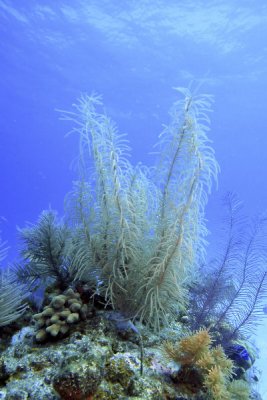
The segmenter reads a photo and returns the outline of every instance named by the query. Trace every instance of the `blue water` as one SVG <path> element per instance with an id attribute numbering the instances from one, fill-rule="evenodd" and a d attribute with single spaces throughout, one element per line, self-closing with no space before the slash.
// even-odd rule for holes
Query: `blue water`
<path id="1" fill-rule="evenodd" d="M 16 1 L 0 0 L 0 212 L 2 237 L 10 243 L 9 260 L 18 254 L 17 226 L 23 227 L 26 221 L 35 222 L 40 212 L 50 206 L 63 214 L 64 195 L 69 191 L 76 176 L 70 165 L 78 150 L 76 136 L 65 137 L 71 126 L 60 119 L 56 109 L 70 110 L 80 93 L 96 91 L 102 95 L 108 114 L 116 121 L 119 131 L 128 134 L 132 149 L 132 163 L 140 161 L 149 165 L 153 164 L 153 156 L 149 154 L 164 124 L 168 122 L 168 110 L 178 94 L 171 88 L 178 86 L 187 86 L 192 80 L 197 83 L 202 82 L 201 92 L 214 94 L 215 99 L 210 136 L 221 168 L 218 189 L 213 191 L 207 209 L 208 224 L 212 233 L 216 231 L 221 214 L 221 199 L 227 190 L 234 190 L 244 202 L 246 213 L 251 216 L 267 209 L 267 112 L 267 5 L 266 1 L 231 0 L 225 1 L 140 0 L 100 1 L 96 0 L 56 1 Z M 212 234 L 209 240 L 217 241 Z"/>

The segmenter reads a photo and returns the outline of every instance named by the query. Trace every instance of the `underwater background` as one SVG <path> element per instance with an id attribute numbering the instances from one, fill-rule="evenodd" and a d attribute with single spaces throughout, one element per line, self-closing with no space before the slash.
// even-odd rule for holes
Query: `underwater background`
<path id="1" fill-rule="evenodd" d="M 218 180 L 218 188 L 213 188 L 206 210 L 210 247 L 215 245 L 222 214 L 222 199 L 226 192 L 235 191 L 244 204 L 246 214 L 253 217 L 267 209 L 266 173 L 267 169 L 266 107 L 267 101 L 267 6 L 265 1 L 149 1 L 90 1 L 10 1 L 0 0 L 0 188 L 1 198 L 0 203 L 1 235 L 9 244 L 8 262 L 17 258 L 19 245 L 16 227 L 24 227 L 26 221 L 35 222 L 43 209 L 52 208 L 63 214 L 65 194 L 71 190 L 76 174 L 70 165 L 78 152 L 78 141 L 75 135 L 65 137 L 70 129 L 69 125 L 61 121 L 57 109 L 69 110 L 80 94 L 96 92 L 102 95 L 106 110 L 117 125 L 119 132 L 127 133 L 132 151 L 131 162 L 153 165 L 154 157 L 151 153 L 164 124 L 169 122 L 168 110 L 177 97 L 174 87 L 187 87 L 192 81 L 201 85 L 200 92 L 214 94 L 215 101 L 212 107 L 210 138 L 221 170 Z M 255 332 L 261 357 L 257 364 L 263 370 L 261 388 L 263 399 L 267 398 L 267 366 L 267 348 L 263 333 L 267 322 Z"/>

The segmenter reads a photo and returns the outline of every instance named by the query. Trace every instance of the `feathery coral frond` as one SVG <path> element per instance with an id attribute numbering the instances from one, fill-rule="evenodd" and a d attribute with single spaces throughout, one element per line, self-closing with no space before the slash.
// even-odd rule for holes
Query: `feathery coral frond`
<path id="1" fill-rule="evenodd" d="M 14 274 L 8 271 L 4 271 L 0 273 L 0 326 L 5 326 L 19 318 L 25 311 L 27 307 L 27 303 L 22 301 L 24 301 L 28 295 L 28 294 L 23 285 L 17 283 Z"/>
<path id="2" fill-rule="evenodd" d="M 0 238 L 0 262 L 2 262 L 5 257 L 6 257 L 8 248 L 7 245 L 7 243 L 1 239 L 1 236 Z"/>
<path id="3" fill-rule="evenodd" d="M 229 193 L 225 200 L 228 212 L 225 220 L 227 229 L 226 242 L 217 261 L 213 261 L 211 266 L 205 269 L 207 277 L 203 283 L 192 289 L 191 301 L 193 320 L 192 327 L 203 326 L 209 326 L 212 331 L 221 331 L 222 336 L 220 340 L 224 347 L 228 345 L 231 340 L 236 339 L 239 333 L 249 335 L 251 331 L 264 315 L 263 310 L 264 300 L 267 294 L 267 281 L 265 269 L 267 257 L 267 239 L 266 234 L 267 220 L 265 215 L 259 216 L 252 224 L 243 216 L 241 204 L 236 195 Z M 220 329 L 227 323 L 228 329 Z"/>
<path id="4" fill-rule="evenodd" d="M 22 254 L 26 265 L 17 265 L 15 269 L 18 278 L 25 283 L 35 284 L 39 280 L 53 279 L 57 280 L 60 285 L 68 285 L 69 274 L 66 262 L 69 248 L 68 245 L 70 236 L 70 232 L 66 225 L 62 224 L 57 221 L 55 212 L 49 210 L 42 213 L 37 224 L 20 230 L 19 231 L 23 243 Z"/>
<path id="5" fill-rule="evenodd" d="M 192 278 L 198 255 L 203 257 L 206 231 L 204 223 L 204 209 L 207 199 L 207 195 L 211 188 L 212 180 L 216 180 L 219 168 L 214 156 L 213 150 L 208 144 L 207 134 L 208 124 L 201 122 L 211 108 L 211 99 L 207 96 L 194 96 L 187 90 L 182 90 L 185 98 L 175 103 L 171 112 L 171 122 L 162 133 L 158 146 L 161 153 L 161 159 L 159 164 L 157 180 L 162 193 L 159 208 L 158 223 L 155 240 L 155 249 L 144 268 L 144 279 L 139 291 L 145 300 L 140 308 L 139 315 L 141 319 L 146 321 L 159 330 L 160 321 L 168 318 L 172 313 L 173 304 L 182 303 L 185 298 L 184 283 Z"/>
<path id="6" fill-rule="evenodd" d="M 171 123 L 165 129 L 160 138 L 159 148 L 162 154 L 157 170 L 158 176 L 153 180 L 150 170 L 140 165 L 133 167 L 128 160 L 129 146 L 123 135 L 119 135 L 114 124 L 103 111 L 100 97 L 96 95 L 83 95 L 75 106 L 74 112 L 63 112 L 63 119 L 73 122 L 74 126 L 72 132 L 79 135 L 81 182 L 90 182 L 90 207 L 80 206 L 81 195 L 75 195 L 78 202 L 77 210 L 90 214 L 89 220 L 84 225 L 85 217 L 80 216 L 77 228 L 77 235 L 82 239 L 74 242 L 74 265 L 78 266 L 77 279 L 82 279 L 96 268 L 107 303 L 119 311 L 127 306 L 133 317 L 145 322 L 155 329 L 159 329 L 162 324 L 166 324 L 171 316 L 186 304 L 188 282 L 192 280 L 197 262 L 204 255 L 206 229 L 204 221 L 204 209 L 213 179 L 216 180 L 219 169 L 207 136 L 209 121 L 207 114 L 211 108 L 211 96 L 199 95 L 184 89 L 177 89 L 185 98 L 175 103 L 171 112 Z"/>

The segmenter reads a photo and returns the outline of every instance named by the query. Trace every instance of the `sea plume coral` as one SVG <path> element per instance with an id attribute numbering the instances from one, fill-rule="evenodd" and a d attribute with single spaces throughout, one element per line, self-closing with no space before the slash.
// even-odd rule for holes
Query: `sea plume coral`
<path id="1" fill-rule="evenodd" d="M 70 232 L 66 225 L 58 220 L 56 213 L 50 209 L 42 212 L 36 224 L 19 230 L 20 238 L 22 242 L 22 249 L 23 263 L 14 266 L 15 271 L 18 278 L 21 282 L 26 283 L 32 287 L 43 283 L 47 281 L 55 281 L 58 286 L 64 289 L 71 283 L 69 264 L 69 252 L 71 247 Z"/>
<path id="2" fill-rule="evenodd" d="M 0 327 L 7 325 L 12 322 L 19 318 L 25 311 L 27 307 L 27 303 L 24 301 L 28 295 L 27 290 L 26 292 L 25 287 L 17 282 L 15 274 L 11 271 L 2 269 L 0 272 Z M 6 256 L 7 252 L 7 248 L 6 243 L 2 241 L 0 236 L 0 261 L 1 263 Z"/>
<path id="3" fill-rule="evenodd" d="M 266 215 L 262 215 L 251 221 L 244 217 L 241 203 L 236 195 L 229 192 L 225 197 L 224 201 L 227 211 L 225 222 L 225 231 L 224 240 L 220 241 L 221 248 L 217 257 L 212 259 L 210 263 L 202 268 L 202 274 L 206 280 L 200 281 L 191 287 L 191 312 L 192 318 L 191 325 L 193 329 L 202 326 L 210 327 L 211 332 L 219 332 L 217 339 L 226 348 L 232 340 L 236 340 L 240 335 L 248 337 L 264 315 L 263 308 L 267 292 L 267 273 L 264 266 L 266 262 L 266 250 L 267 220 Z"/>
<path id="4" fill-rule="evenodd" d="M 132 166 L 128 160 L 129 147 L 124 137 L 118 134 L 114 124 L 101 109 L 100 97 L 83 95 L 75 106 L 74 112 L 63 112 L 63 119 L 70 120 L 74 124 L 73 132 L 78 133 L 80 142 L 80 183 L 75 187 L 86 188 L 87 193 L 84 197 L 78 190 L 70 197 L 72 206 L 76 202 L 75 210 L 81 211 L 78 217 L 76 212 L 73 223 L 82 240 L 77 241 L 77 253 L 85 261 L 76 275 L 76 279 L 83 279 L 93 273 L 97 274 L 101 283 L 99 289 L 107 301 L 115 309 L 124 311 L 131 316 L 147 323 L 157 330 L 186 302 L 188 282 L 192 279 L 197 262 L 204 254 L 206 229 L 204 222 L 204 210 L 212 180 L 216 180 L 218 168 L 207 134 L 209 127 L 209 119 L 207 114 L 211 109 L 212 96 L 193 94 L 187 89 L 178 88 L 184 98 L 176 102 L 171 111 L 171 121 L 160 137 L 158 145 L 160 155 L 155 175 L 149 168 L 140 165 Z M 89 208 L 86 198 L 91 202 Z"/>
<path id="5" fill-rule="evenodd" d="M 12 322 L 19 318 L 25 311 L 27 307 L 25 300 L 28 295 L 23 285 L 17 283 L 16 278 L 13 273 L 6 271 L 0 273 L 0 327 L 7 325 Z"/>
<path id="6" fill-rule="evenodd" d="M 170 113 L 170 122 L 160 136 L 158 147 L 158 162 L 155 168 L 149 168 L 141 164 L 134 166 L 130 163 L 128 157 L 130 150 L 125 136 L 119 134 L 114 123 L 105 113 L 100 97 L 96 95 L 82 95 L 72 112 L 62 112 L 62 119 L 73 122 L 72 132 L 79 135 L 79 155 L 78 160 L 79 180 L 75 183 L 72 191 L 66 198 L 66 209 L 65 222 L 58 221 L 52 211 L 44 212 L 36 225 L 22 230 L 24 266 L 17 268 L 19 277 L 35 281 L 40 278 L 52 277 L 64 289 L 69 285 L 87 284 L 100 296 L 105 304 L 133 319 L 138 319 L 156 330 L 165 325 L 186 305 L 188 295 L 187 289 L 204 254 L 206 230 L 204 214 L 207 198 L 213 182 L 217 180 L 218 166 L 208 137 L 209 123 L 208 114 L 211 110 L 212 96 L 200 95 L 187 89 L 177 88 L 178 93 L 182 98 L 175 102 Z"/>

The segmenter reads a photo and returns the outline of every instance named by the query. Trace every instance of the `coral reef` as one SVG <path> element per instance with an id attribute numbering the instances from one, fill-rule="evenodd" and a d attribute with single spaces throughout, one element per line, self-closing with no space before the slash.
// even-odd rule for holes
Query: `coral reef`
<path id="1" fill-rule="evenodd" d="M 185 398 L 206 400 L 225 398 L 219 397 L 222 387 L 230 400 L 245 400 L 248 392 L 248 381 L 229 381 L 233 363 L 227 358 L 221 348 L 211 346 L 212 341 L 207 331 L 201 331 L 193 335 L 186 335 L 180 323 L 173 323 L 170 327 L 162 329 L 160 334 L 153 333 L 149 328 L 138 323 L 138 329 L 142 335 L 144 348 L 143 371 L 141 376 L 140 369 L 141 362 L 139 337 L 136 333 L 125 339 L 112 327 L 103 310 L 98 310 L 91 318 L 77 324 L 76 329 L 63 339 L 43 344 L 36 343 L 34 327 L 24 329 L 16 334 L 1 355 L 0 360 L 0 399 L 7 400 L 14 398 L 60 400 L 122 400 L 126 399 L 141 400 L 174 400 Z M 176 361 L 181 360 L 181 367 L 167 364 L 166 351 L 162 347 L 162 341 L 172 337 L 173 347 L 167 346 L 170 360 L 176 354 Z M 198 354 L 197 358 L 193 353 L 194 349 Z M 257 398 L 251 395 L 251 399 Z"/>
<path id="2" fill-rule="evenodd" d="M 165 391 L 174 393 L 169 399 L 175 399 L 175 390 L 163 378 L 160 374 L 156 374 L 152 364 L 155 356 L 155 345 L 157 348 L 162 339 L 155 334 L 153 341 L 150 329 L 139 326 L 145 343 L 146 349 L 144 359 L 144 374 L 140 376 L 140 354 L 138 334 L 130 340 L 123 339 L 110 325 L 108 319 L 104 318 L 105 312 L 101 310 L 92 317 L 78 326 L 82 332 L 72 332 L 66 339 L 56 341 L 51 344 L 38 344 L 35 340 L 35 330 L 31 327 L 25 334 L 17 333 L 17 340 L 13 339 L 11 344 L 2 353 L 0 363 L 1 367 L 0 380 L 1 384 L 0 391 L 0 397 L 6 400 L 13 394 L 23 393 L 25 398 L 60 399 L 74 400 L 91 398 L 95 400 L 132 398 L 136 400 L 165 399 Z M 166 337 L 169 332 L 165 332 Z"/>
<path id="3" fill-rule="evenodd" d="M 85 360 L 78 363 L 74 361 L 60 370 L 53 380 L 53 386 L 56 392 L 60 395 L 61 399 L 66 400 L 70 400 L 74 399 L 76 400 L 93 399 L 93 396 L 96 392 L 99 385 L 101 381 L 101 375 L 99 367 L 96 363 L 89 363 Z"/>
<path id="4" fill-rule="evenodd" d="M 40 306 L 37 313 L 32 309 L 34 327 L 24 328 L 11 338 L 8 333 L 1 340 L 2 351 L 0 362 L 0 397 L 6 400 L 16 399 L 111 400 L 139 399 L 174 400 L 180 399 L 211 400 L 226 400 L 255 399 L 247 370 L 253 370 L 253 359 L 246 343 L 240 341 L 245 327 L 249 327 L 257 316 L 262 298 L 266 291 L 266 272 L 252 275 L 261 260 L 262 224 L 257 224 L 240 246 L 237 233 L 239 229 L 238 203 L 229 198 L 229 233 L 222 259 L 213 269 L 201 269 L 205 261 L 206 241 L 205 208 L 212 185 L 216 181 L 219 169 L 208 135 L 212 96 L 200 95 L 187 89 L 176 88 L 183 98 L 175 102 L 170 113 L 170 122 L 159 137 L 156 167 L 149 168 L 140 164 L 133 166 L 128 160 L 129 146 L 123 135 L 119 135 L 113 122 L 107 117 L 99 95 L 82 95 L 72 112 L 62 112 L 62 118 L 73 123 L 73 131 L 79 138 L 78 181 L 74 183 L 73 189 L 66 197 L 64 218 L 59 219 L 53 210 L 43 211 L 37 223 L 20 230 L 22 243 L 21 262 L 13 266 L 20 284 L 12 280 L 0 285 L 0 325 L 5 325 L 20 317 L 25 310 L 23 284 L 33 293 L 40 288 L 45 289 L 44 304 Z M 239 274 L 232 283 L 233 271 L 232 262 L 236 263 Z M 249 294 L 248 307 L 244 307 L 245 294 Z M 0 245 L 0 260 L 4 253 Z"/>

